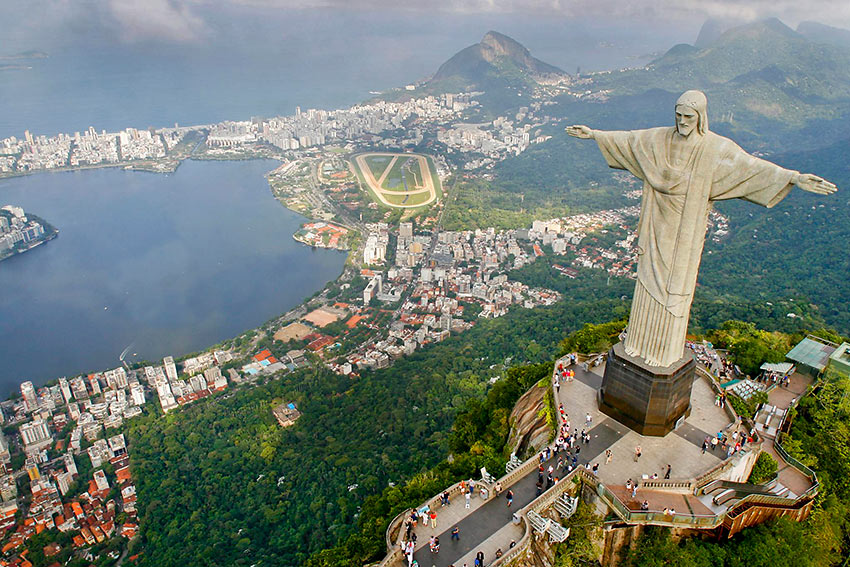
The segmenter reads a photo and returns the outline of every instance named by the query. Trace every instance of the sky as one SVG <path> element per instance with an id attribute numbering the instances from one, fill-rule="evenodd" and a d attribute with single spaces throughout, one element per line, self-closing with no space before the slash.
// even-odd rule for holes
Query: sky
<path id="1" fill-rule="evenodd" d="M 594 22 L 598 27 L 664 29 L 674 36 L 691 34 L 708 18 L 731 19 L 743 21 L 776 16 L 793 28 L 802 20 L 815 20 L 850 29 L 850 3 L 845 0 L 421 0 L 30 0 L 21 3 L 5 0 L 0 7 L 0 36 L 4 37 L 0 49 L 34 40 L 70 41 L 93 37 L 126 44 L 156 42 L 196 45 L 212 44 L 227 31 L 226 15 L 271 17 L 272 21 L 293 17 L 310 19 L 311 15 L 333 13 L 356 17 L 374 16 L 386 21 L 439 23 L 449 20 L 471 23 L 482 20 L 509 23 L 514 19 L 567 22 Z"/>
<path id="2" fill-rule="evenodd" d="M 0 137 L 29 130 L 47 134 L 84 128 L 91 124 L 104 128 L 209 122 L 291 113 L 296 105 L 333 109 L 367 99 L 370 91 L 382 91 L 428 78 L 448 59 L 492 30 L 508 35 L 529 49 L 534 57 L 572 73 L 641 66 L 680 43 L 694 43 L 708 17 L 743 22 L 776 16 L 793 28 L 805 18 L 850 28 L 850 0 L 253 0 L 0 0 L 0 58 L 29 50 L 45 51 L 50 59 L 27 63 L 32 71 L 0 69 L 0 100 L 7 102 L 0 110 Z"/>

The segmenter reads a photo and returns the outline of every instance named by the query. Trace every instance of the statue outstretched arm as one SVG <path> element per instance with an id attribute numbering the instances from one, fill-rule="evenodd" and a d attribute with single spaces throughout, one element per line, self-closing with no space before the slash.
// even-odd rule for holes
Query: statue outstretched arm
<path id="1" fill-rule="evenodd" d="M 811 174 L 805 174 L 797 172 L 792 177 L 791 182 L 802 190 L 818 194 L 826 195 L 831 194 L 837 191 L 836 185 L 818 176 Z"/>
<path id="2" fill-rule="evenodd" d="M 567 127 L 566 131 L 568 135 L 582 139 L 595 139 L 595 130 L 583 125 L 573 125 Z"/>

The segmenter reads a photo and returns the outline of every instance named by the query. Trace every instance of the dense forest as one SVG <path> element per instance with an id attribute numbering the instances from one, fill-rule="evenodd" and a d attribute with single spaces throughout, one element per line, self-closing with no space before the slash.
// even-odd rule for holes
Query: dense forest
<path id="1" fill-rule="evenodd" d="M 508 411 L 521 393 L 550 372 L 548 362 L 561 351 L 577 349 L 602 350 L 617 336 L 626 316 L 632 280 L 606 277 L 598 271 L 582 270 L 575 280 L 563 277 L 544 259 L 511 274 L 531 285 L 547 285 L 568 293 L 569 299 L 549 308 L 511 311 L 506 317 L 481 322 L 471 330 L 396 362 L 395 366 L 352 379 L 309 368 L 274 379 L 253 389 L 229 392 L 167 416 L 150 416 L 134 421 L 129 435 L 133 468 L 137 471 L 142 537 L 136 545 L 142 565 L 196 564 L 200 565 L 307 564 L 312 567 L 353 566 L 382 554 L 385 525 L 398 511 L 483 466 L 497 470 L 504 464 Z M 814 466 L 822 462 L 835 471 L 823 482 L 834 499 L 847 498 L 830 486 L 846 484 L 844 450 L 825 442 L 832 437 L 848 435 L 841 410 L 832 409 L 827 424 L 820 404 L 802 403 L 789 446 Z M 731 322 L 712 332 L 711 338 L 729 347 L 737 362 L 778 352 L 807 330 L 794 328 L 794 337 L 775 332 L 781 325 L 802 323 L 775 313 L 768 331 L 747 323 Z M 803 538 L 827 524 L 835 529 L 815 542 L 832 550 L 846 529 L 835 517 L 839 510 L 824 496 L 824 509 L 803 525 L 776 524 L 749 532 L 729 545 L 759 545 L 792 532 Z M 651 531 L 638 549 L 653 549 L 645 554 L 702 553 L 699 541 L 674 545 Z M 271 408 L 284 401 L 295 402 L 304 414 L 294 427 L 282 429 L 272 416 Z M 583 545 L 584 557 L 592 552 L 589 534 L 567 545 Z M 637 556 L 629 559 L 635 566 L 656 564 L 639 562 Z M 577 554 L 558 554 L 562 561 Z M 503 377 L 490 387 L 489 378 Z"/>
<path id="2" fill-rule="evenodd" d="M 551 307 L 532 310 L 515 309 L 500 319 L 480 321 L 473 329 L 397 361 L 392 368 L 362 374 L 359 378 L 342 377 L 323 370 L 301 370 L 252 389 L 229 392 L 168 415 L 143 417 L 130 423 L 129 440 L 140 505 L 142 565 L 244 565 L 263 564 L 292 565 L 350 535 L 367 497 L 380 493 L 391 482 L 398 484 L 435 466 L 449 451 L 451 428 L 459 411 L 485 397 L 489 379 L 503 374 L 504 368 L 524 362 L 539 363 L 551 360 L 563 338 L 587 322 L 601 322 L 626 315 L 623 295 L 630 284 L 627 280 L 606 286 L 606 279 L 595 271 L 571 281 L 572 299 Z M 271 414 L 272 407 L 282 402 L 295 402 L 304 415 L 290 429 L 282 429 Z"/>
<path id="3" fill-rule="evenodd" d="M 697 331 L 715 328 L 728 319 L 748 320 L 763 328 L 791 331 L 822 322 L 845 333 L 850 333 L 850 290 L 845 282 L 850 270 L 850 256 L 842 251 L 850 240 L 850 202 L 846 193 L 850 188 L 850 163 L 846 160 L 850 139 L 818 150 L 778 154 L 770 158 L 779 165 L 824 176 L 840 187 L 835 195 L 819 196 L 796 189 L 771 210 L 738 200 L 717 203 L 718 210 L 730 218 L 730 234 L 719 243 L 707 241 L 702 259 L 691 327 Z M 456 199 L 447 210 L 447 225 L 460 227 L 491 226 L 529 226 L 531 216 L 551 218 L 564 214 L 636 204 L 623 196 L 625 191 L 640 186 L 607 168 L 595 145 L 568 140 L 560 132 L 555 138 L 501 163 L 494 180 L 462 182 Z M 778 325 L 782 317 L 788 317 L 786 324 Z"/>
<path id="4" fill-rule="evenodd" d="M 700 275 L 700 284 L 720 295 L 732 294 L 763 302 L 792 299 L 813 304 L 825 322 L 846 334 L 850 332 L 850 289 L 847 285 L 847 276 L 850 272 L 850 256 L 846 252 L 846 243 L 850 241 L 850 165 L 846 158 L 850 144 L 850 139 L 817 151 L 782 154 L 772 158 L 780 165 L 824 176 L 839 185 L 839 192 L 829 196 L 814 195 L 796 189 L 773 209 L 767 209 L 738 201 L 721 203 L 717 208 L 730 218 L 731 236 L 720 244 L 707 247 L 711 254 L 704 254 Z M 788 313 L 803 314 L 799 309 L 789 309 Z"/>

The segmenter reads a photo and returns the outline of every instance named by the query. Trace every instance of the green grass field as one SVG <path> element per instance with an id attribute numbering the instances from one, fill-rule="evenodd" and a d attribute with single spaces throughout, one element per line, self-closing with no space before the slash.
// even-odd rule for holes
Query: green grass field
<path id="1" fill-rule="evenodd" d="M 396 205 L 413 206 L 423 204 L 429 199 L 429 192 L 423 192 L 418 194 L 406 195 L 384 195 L 385 199 L 390 203 Z M 405 196 L 408 199 L 405 201 Z"/>
<path id="2" fill-rule="evenodd" d="M 393 158 L 390 156 L 365 156 L 365 161 L 373 174 L 376 180 L 378 180 L 386 169 Z"/>
<path id="3" fill-rule="evenodd" d="M 407 156 L 399 156 L 390 172 L 382 185 L 382 189 L 389 191 L 406 191 L 402 179 L 402 169 L 406 169 L 407 183 L 407 190 L 410 191 L 423 186 L 422 174 L 418 158 Z"/>
<path id="4" fill-rule="evenodd" d="M 357 179 L 360 183 L 362 189 L 366 190 L 370 197 L 382 206 L 401 207 L 413 207 L 424 206 L 429 199 L 430 194 L 426 192 L 410 195 L 404 194 L 404 186 L 401 180 L 401 170 L 410 159 L 410 163 L 406 170 L 406 176 L 408 184 L 408 191 L 415 191 L 423 187 L 422 170 L 418 155 L 398 153 L 389 156 L 369 154 L 363 156 L 364 163 L 362 168 L 357 159 L 351 159 L 352 168 Z M 376 181 L 382 176 L 394 156 L 398 157 L 380 190 L 386 204 L 375 194 L 375 190 L 365 181 L 365 168 L 369 168 Z M 441 185 L 432 159 L 428 156 L 423 156 L 427 163 L 426 175 L 430 175 L 437 200 L 441 195 Z"/>

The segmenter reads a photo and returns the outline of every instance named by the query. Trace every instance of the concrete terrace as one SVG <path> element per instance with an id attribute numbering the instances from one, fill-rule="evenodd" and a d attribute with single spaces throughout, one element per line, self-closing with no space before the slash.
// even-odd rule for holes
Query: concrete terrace
<path id="1" fill-rule="evenodd" d="M 675 508 L 679 514 L 713 515 L 695 496 L 641 488 L 634 499 L 625 487 L 626 480 L 649 479 L 654 473 L 662 480 L 668 463 L 672 465 L 671 481 L 687 482 L 719 466 L 723 461 L 719 450 L 702 452 L 703 439 L 722 430 L 729 435 L 735 423 L 726 410 L 714 405 L 715 393 L 706 379 L 698 377 L 694 384 L 691 397 L 692 411 L 682 427 L 662 438 L 642 436 L 598 411 L 596 397 L 601 384 L 604 365 L 587 372 L 580 364 L 572 367 L 576 375 L 574 380 L 561 382 L 560 388 L 554 392 L 556 409 L 561 404 L 569 417 L 571 429 L 589 430 L 590 443 L 581 445 L 578 464 L 588 466 L 599 463 L 598 477 L 629 509 L 638 510 L 645 499 L 649 502 L 650 510 L 660 512 L 666 508 Z M 502 496 L 483 499 L 478 490 L 466 510 L 464 498 L 454 486 L 451 504 L 447 507 L 440 507 L 438 498 L 430 504 L 437 512 L 437 527 L 420 523 L 415 529 L 417 539 L 414 556 L 421 567 L 442 567 L 472 565 L 477 551 L 483 552 L 487 566 L 495 559 L 497 549 L 507 552 L 512 540 L 519 542 L 525 532 L 524 528 L 513 522 L 513 514 L 536 499 L 537 460 L 535 456 L 523 469 L 528 471 L 513 483 L 511 475 L 502 476 L 503 491 Z M 429 542 L 432 536 L 439 537 L 440 552 L 430 553 Z M 514 494 L 513 505 L 508 507 L 504 494 L 509 488 Z M 456 525 L 460 531 L 460 541 L 451 541 L 451 531 Z M 544 466 L 556 466 L 560 456 L 554 454 Z M 407 563 L 397 556 L 395 560 L 383 564 L 400 566 Z M 642 455 L 637 463 L 634 458 L 635 448 L 640 444 Z M 606 464 L 604 452 L 609 449 L 613 452 L 611 462 Z M 563 467 L 554 474 L 562 479 L 568 471 Z M 591 415 L 591 423 L 586 427 L 586 414 Z"/>

